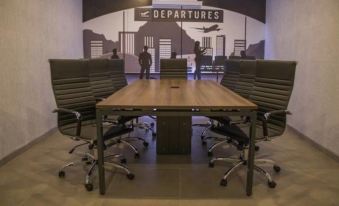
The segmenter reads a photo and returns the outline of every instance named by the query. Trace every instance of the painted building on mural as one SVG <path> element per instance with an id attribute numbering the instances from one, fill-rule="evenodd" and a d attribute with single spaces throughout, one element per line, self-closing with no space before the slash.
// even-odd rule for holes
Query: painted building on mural
<path id="1" fill-rule="evenodd" d="M 113 1 L 101 0 L 96 3 L 96 7 L 91 7 L 91 2 L 84 0 L 84 21 L 83 25 L 84 45 L 84 54 L 85 58 L 104 58 L 110 56 L 113 48 L 117 48 L 121 58 L 125 58 L 126 63 L 125 68 L 126 73 L 138 73 L 140 69 L 138 63 L 138 56 L 144 45 L 148 46 L 153 59 L 154 64 L 152 65 L 151 72 L 158 72 L 160 59 L 170 57 L 171 52 L 176 52 L 179 58 L 188 58 L 188 68 L 192 71 L 195 69 L 193 49 L 195 41 L 200 41 L 202 47 L 206 48 L 205 69 L 209 69 L 215 56 L 228 56 L 232 55 L 239 56 L 241 50 L 246 50 L 248 55 L 258 58 L 263 58 L 264 54 L 264 28 L 265 24 L 264 13 L 261 17 L 262 10 L 265 5 L 262 0 L 252 1 L 247 0 L 237 1 L 240 3 L 235 4 L 236 1 L 212 1 L 206 0 L 202 1 L 192 0 L 163 0 L 143 1 L 145 2 L 127 0 L 123 1 Z M 251 8 L 251 10 L 247 9 L 242 11 L 243 8 Z M 226 2 L 233 2 L 230 4 Z"/>

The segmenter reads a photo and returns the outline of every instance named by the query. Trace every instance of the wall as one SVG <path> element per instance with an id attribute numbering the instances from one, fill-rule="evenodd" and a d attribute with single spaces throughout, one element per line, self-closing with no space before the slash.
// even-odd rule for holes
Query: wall
<path id="1" fill-rule="evenodd" d="M 20 0 L 0 0 L 0 6 L 0 106 L 0 160 L 14 151 L 26 145 L 33 140 L 47 132 L 56 126 L 56 122 L 55 115 L 50 113 L 55 107 L 55 103 L 51 88 L 48 58 L 80 58 L 83 56 L 82 37 L 82 0 L 32 0 L 28 1 Z"/>
<path id="2" fill-rule="evenodd" d="M 266 41 L 265 56 L 269 59 L 274 59 L 297 60 L 298 62 L 294 89 L 289 108 L 294 114 L 288 119 L 287 123 L 309 138 L 339 156 L 339 71 L 338 73 L 339 57 L 339 0 L 325 0 L 321 1 L 315 0 L 268 0 L 266 10 Z"/>

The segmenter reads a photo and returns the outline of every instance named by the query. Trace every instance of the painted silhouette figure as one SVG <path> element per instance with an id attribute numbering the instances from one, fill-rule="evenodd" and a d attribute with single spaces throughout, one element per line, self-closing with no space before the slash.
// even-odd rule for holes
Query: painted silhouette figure
<path id="1" fill-rule="evenodd" d="M 177 53 L 175 52 L 171 52 L 171 57 L 169 58 L 173 59 L 176 59 Z"/>
<path id="2" fill-rule="evenodd" d="M 118 55 L 117 54 L 117 49 L 115 48 L 112 50 L 113 54 L 111 57 L 111 59 L 120 59 Z"/>
<path id="3" fill-rule="evenodd" d="M 150 67 L 152 64 L 152 59 L 151 54 L 146 51 L 148 51 L 148 47 L 146 46 L 144 46 L 143 52 L 139 54 L 139 63 L 141 67 L 139 79 L 143 79 L 143 77 L 146 70 L 146 79 L 150 79 Z"/>
<path id="4" fill-rule="evenodd" d="M 201 62 L 202 58 L 205 53 L 206 48 L 202 49 L 200 47 L 200 43 L 201 42 L 197 41 L 196 40 L 194 48 L 195 58 L 196 68 L 194 74 L 194 79 L 202 80 L 201 79 Z"/>
<path id="5" fill-rule="evenodd" d="M 241 58 L 246 58 L 247 56 L 245 51 L 243 50 L 239 52 L 241 53 L 240 54 Z"/>

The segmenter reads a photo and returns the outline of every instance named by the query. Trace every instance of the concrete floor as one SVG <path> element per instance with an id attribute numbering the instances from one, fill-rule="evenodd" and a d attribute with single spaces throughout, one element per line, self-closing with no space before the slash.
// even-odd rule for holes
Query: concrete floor
<path id="1" fill-rule="evenodd" d="M 136 160 L 129 150 L 120 146 L 111 149 L 123 152 L 128 160 L 128 166 L 136 176 L 134 180 L 129 180 L 119 172 L 107 172 L 107 193 L 104 197 L 98 194 L 97 176 L 94 177 L 94 191 L 88 193 L 83 186 L 85 172 L 81 166 L 67 169 L 66 179 L 59 179 L 57 175 L 58 168 L 66 162 L 74 159 L 68 153 L 68 149 L 75 143 L 57 132 L 6 164 L 0 168 L 0 205 L 46 205 L 50 206 L 55 205 L 97 205 L 101 206 L 108 205 L 136 205 L 141 206 L 160 205 L 201 205 L 206 206 L 219 205 L 262 205 L 266 206 L 273 205 L 285 206 L 290 205 L 339 205 L 339 163 L 300 138 L 291 130 L 287 129 L 284 135 L 269 143 L 261 144 L 261 150 L 257 153 L 257 157 L 273 157 L 283 169 L 279 174 L 274 174 L 271 168 L 267 167 L 278 184 L 275 189 L 268 188 L 265 179 L 256 173 L 253 189 L 254 193 L 252 197 L 246 197 L 245 192 L 245 170 L 241 169 L 232 175 L 226 188 L 218 185 L 223 173 L 231 166 L 225 163 L 217 165 L 213 168 L 207 168 L 208 159 L 206 146 L 202 146 L 199 136 L 202 128 L 195 128 L 192 140 L 192 154 L 185 156 L 156 156 L 155 151 L 155 141 L 150 134 L 145 135 L 150 144 L 149 148 L 144 150 L 141 144 L 136 144 L 141 152 L 141 158 Z M 215 152 L 219 155 L 225 156 L 238 152 L 232 148 L 224 147 Z M 195 122 L 206 122 L 204 118 L 194 118 Z M 143 137 L 144 132 L 140 130 L 134 133 Z"/>

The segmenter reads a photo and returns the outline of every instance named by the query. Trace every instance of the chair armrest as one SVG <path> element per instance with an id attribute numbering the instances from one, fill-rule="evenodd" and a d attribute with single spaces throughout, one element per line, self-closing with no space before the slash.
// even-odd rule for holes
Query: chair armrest
<path id="1" fill-rule="evenodd" d="M 99 97 L 95 98 L 97 103 L 98 102 L 105 100 L 107 98 L 100 98 Z"/>
<path id="2" fill-rule="evenodd" d="M 273 115 L 278 114 L 282 114 L 291 115 L 292 113 L 290 111 L 286 110 L 273 110 L 275 111 L 268 112 L 264 114 L 265 119 L 266 121 L 269 120 L 270 116 Z"/>
<path id="3" fill-rule="evenodd" d="M 59 108 L 55 109 L 51 112 L 56 113 L 65 113 L 74 114 L 77 119 L 77 120 L 81 120 L 82 117 L 80 113 L 74 110 L 67 109 L 63 108 Z"/>
<path id="4" fill-rule="evenodd" d="M 77 121 L 76 133 L 76 137 L 80 137 L 81 131 L 82 117 L 81 113 L 77 112 L 78 111 L 62 108 L 58 108 L 51 111 L 54 113 L 67 113 L 72 114 L 76 117 Z"/>
<path id="5" fill-rule="evenodd" d="M 264 138 L 265 140 L 269 140 L 268 131 L 267 123 L 271 116 L 272 115 L 280 114 L 291 115 L 292 113 L 290 111 L 286 110 L 273 110 L 275 111 L 271 111 L 264 114 L 264 119 L 262 120 L 263 126 L 263 132 Z"/>

